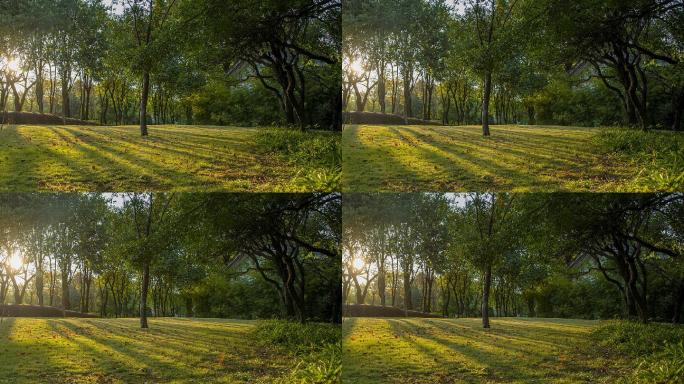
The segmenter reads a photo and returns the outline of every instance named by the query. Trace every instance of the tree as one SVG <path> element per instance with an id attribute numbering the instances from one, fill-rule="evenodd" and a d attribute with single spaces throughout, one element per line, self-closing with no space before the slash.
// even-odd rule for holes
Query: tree
<path id="1" fill-rule="evenodd" d="M 465 20 L 468 31 L 467 35 L 470 40 L 471 50 L 470 54 L 473 60 L 475 70 L 482 76 L 482 128 L 484 137 L 490 135 L 489 123 L 490 115 L 490 101 L 492 90 L 492 79 L 494 74 L 510 56 L 512 47 L 516 46 L 514 40 L 517 36 L 514 24 L 522 2 L 517 1 L 477 0 L 467 0 L 466 5 Z"/>
<path id="2" fill-rule="evenodd" d="M 320 76 L 327 73 L 326 81 L 318 84 L 333 103 L 324 110 L 331 111 L 339 109 L 340 53 L 340 16 L 341 4 L 339 0 L 256 1 L 228 2 L 213 0 L 205 0 L 206 12 L 203 21 L 210 39 L 217 42 L 222 49 L 214 53 L 228 74 L 248 69 L 251 76 L 256 77 L 264 88 L 272 92 L 279 102 L 288 124 L 304 128 L 313 123 L 311 107 L 316 103 L 311 99 L 310 89 L 320 80 Z M 331 122 L 333 129 L 339 130 L 340 120 L 334 118 Z"/>
<path id="3" fill-rule="evenodd" d="M 148 135 L 147 120 L 147 111 L 150 88 L 150 75 L 157 63 L 167 55 L 174 42 L 171 38 L 178 36 L 170 32 L 169 24 L 172 24 L 173 11 L 176 5 L 176 0 L 126 0 L 126 11 L 124 17 L 131 27 L 133 36 L 137 49 L 136 55 L 137 67 L 141 74 L 140 103 L 139 113 L 140 117 L 140 132 L 143 137 Z"/>

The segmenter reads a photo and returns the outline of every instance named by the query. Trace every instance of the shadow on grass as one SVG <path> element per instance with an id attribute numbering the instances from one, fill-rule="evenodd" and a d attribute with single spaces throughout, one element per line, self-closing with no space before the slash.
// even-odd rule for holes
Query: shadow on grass
<path id="1" fill-rule="evenodd" d="M 554 378 L 567 378 L 598 371 L 596 367 L 592 367 L 587 359 L 570 359 L 560 360 L 560 355 L 573 353 L 571 345 L 540 342 L 534 339 L 519 336 L 511 337 L 506 329 L 497 329 L 494 322 L 491 330 L 478 330 L 468 327 L 454 327 L 446 321 L 432 320 L 421 322 L 414 320 L 400 319 L 391 321 L 393 333 L 410 343 L 421 353 L 431 356 L 437 365 L 447 367 L 450 374 L 468 382 L 475 382 L 485 379 L 493 382 L 512 380 L 523 382 L 542 382 Z M 465 367 L 450 367 L 443 349 L 449 350 L 468 361 L 476 363 Z M 548 335 L 558 337 L 555 331 L 550 331 L 545 327 L 537 327 L 527 332 L 536 332 L 544 337 Z M 566 337 L 566 342 L 574 343 L 578 340 L 571 341 Z M 438 333 L 432 327 L 438 328 Z M 437 343 L 440 347 L 433 346 Z M 452 333 L 454 338 L 449 337 Z"/>
<path id="2" fill-rule="evenodd" d="M 55 320 L 50 325 L 54 331 L 78 345 L 79 350 L 84 351 L 107 372 L 123 379 L 130 379 L 127 375 L 153 381 L 176 380 L 201 380 L 229 376 L 251 377 L 255 380 L 262 376 L 269 377 L 280 374 L 280 370 L 251 357 L 244 345 L 244 337 L 240 339 L 226 336 L 226 332 L 220 335 L 211 335 L 202 328 L 166 327 L 163 323 L 150 330 L 140 330 L 134 322 L 127 326 L 108 326 L 107 321 L 89 321 Z M 170 328 L 163 332 L 159 330 Z"/>
<path id="3" fill-rule="evenodd" d="M 189 182 L 194 185 L 198 184 L 205 185 L 211 183 L 207 180 L 201 179 L 187 172 L 180 172 L 175 168 L 171 166 L 163 166 L 155 162 L 151 159 L 132 154 L 131 152 L 114 144 L 108 144 L 103 141 L 99 141 L 97 146 L 87 143 L 83 140 L 78 139 L 74 131 L 67 128 L 60 128 L 54 127 L 53 130 L 67 142 L 72 143 L 76 150 L 86 155 L 85 157 L 101 167 L 111 166 L 111 162 L 115 162 L 118 169 L 131 177 L 136 176 L 147 176 L 142 182 L 146 187 L 159 188 L 166 186 L 173 185 L 174 180 L 185 180 L 184 184 Z M 213 185 L 219 184 L 219 180 L 214 180 Z"/>
<path id="4" fill-rule="evenodd" d="M 376 191 L 376 187 L 365 182 L 370 179 L 380 180 L 383 184 L 379 189 L 384 190 L 394 190 L 397 185 L 401 186 L 402 190 L 417 191 L 421 189 L 422 184 L 411 181 L 424 179 L 425 174 L 419 170 L 412 169 L 404 162 L 400 161 L 401 157 L 390 151 L 391 148 L 365 143 L 358 126 L 344 128 L 349 134 L 362 157 L 347 156 L 343 163 L 343 183 L 346 189 L 350 189 L 356 192 L 365 192 Z M 353 184 L 353 188 L 348 187 Z"/>

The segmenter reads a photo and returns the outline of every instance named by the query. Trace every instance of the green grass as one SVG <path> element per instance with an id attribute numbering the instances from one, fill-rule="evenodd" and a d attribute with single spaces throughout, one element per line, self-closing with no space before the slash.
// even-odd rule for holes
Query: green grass
<path id="1" fill-rule="evenodd" d="M 341 327 L 336 324 L 324 324 L 312 323 L 304 324 L 273 320 L 260 322 L 254 334 L 260 345 L 267 347 L 281 348 L 298 357 L 299 361 L 289 374 L 277 380 L 277 384 L 340 384 L 341 368 Z"/>
<path id="2" fill-rule="evenodd" d="M 616 355 L 627 355 L 638 360 L 638 365 L 632 373 L 627 375 L 619 382 L 625 384 L 676 384 L 684 382 L 684 327 L 680 325 L 657 323 L 644 324 L 634 322 L 614 320 L 602 323 L 599 327 L 592 332 L 592 337 L 598 346 L 607 352 Z"/>
<path id="3" fill-rule="evenodd" d="M 150 329 L 140 330 L 138 319 L 57 319 L 5 318 L 0 326 L 0 383 L 24 384 L 42 382 L 79 384 L 84 383 L 274 383 L 287 376 L 300 361 L 299 357 L 283 348 L 262 347 L 255 332 L 260 322 L 210 319 L 150 319 Z"/>
<path id="4" fill-rule="evenodd" d="M 672 163 L 666 160 L 673 157 L 675 148 L 684 148 L 684 134 L 667 134 L 668 147 L 659 142 L 650 148 L 650 155 L 662 160 L 656 163 L 646 161 L 621 148 L 606 145 L 619 130 L 612 130 L 601 137 L 602 128 L 534 126 L 492 126 L 492 137 L 486 138 L 482 136 L 480 127 L 472 126 L 447 127 L 423 126 L 383 126 L 351 125 L 345 127 L 342 138 L 343 156 L 342 183 L 343 191 L 354 192 L 383 191 L 572 191 L 629 191 L 660 190 L 662 184 L 645 180 L 646 176 L 671 171 Z M 654 136 L 665 133 L 648 133 Z"/>
<path id="5" fill-rule="evenodd" d="M 308 168 L 319 168 L 334 173 L 335 165 L 326 160 L 301 160 L 300 154 L 274 150 L 264 138 L 278 129 L 195 126 L 150 126 L 150 137 L 142 138 L 136 126 L 101 127 L 16 125 L 4 127 L 0 132 L 0 191 L 9 192 L 37 191 L 251 191 L 296 191 L 316 189 L 312 184 L 300 181 L 302 175 Z M 304 143 L 323 141 L 332 143 L 319 151 L 331 150 L 339 140 L 339 135 L 323 132 L 308 132 L 304 134 L 291 134 L 292 140 Z M 288 136 L 282 133 L 274 137 Z"/>
<path id="6" fill-rule="evenodd" d="M 584 320 L 493 318 L 491 330 L 481 329 L 481 319 L 427 319 L 405 318 L 398 319 L 348 318 L 343 323 L 343 380 L 344 384 L 365 383 L 408 383 L 412 384 L 449 383 L 612 383 L 625 372 L 628 361 L 619 356 L 602 354 L 595 346 L 590 332 L 600 323 Z"/>

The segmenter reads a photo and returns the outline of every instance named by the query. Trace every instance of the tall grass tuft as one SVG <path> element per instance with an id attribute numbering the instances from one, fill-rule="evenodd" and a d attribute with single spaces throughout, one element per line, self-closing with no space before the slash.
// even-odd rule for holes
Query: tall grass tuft
<path id="1" fill-rule="evenodd" d="M 633 357 L 638 359 L 639 363 L 630 376 L 624 378 L 624 382 L 639 384 L 672 384 L 684 382 L 684 327 L 667 324 L 645 324 L 626 321 L 608 321 L 592 332 L 592 336 L 599 345 L 610 352 Z"/>
<path id="2" fill-rule="evenodd" d="M 289 128 L 268 128 L 260 131 L 257 144 L 265 153 L 271 153 L 287 159 L 290 165 L 297 168 L 296 176 L 290 182 L 288 188 L 297 191 L 334 191 L 339 189 L 341 169 L 341 163 L 340 134 L 331 132 L 305 131 Z"/>
<path id="3" fill-rule="evenodd" d="M 280 379 L 275 384 L 336 384 L 341 382 L 341 326 L 333 324 L 310 323 L 306 324 L 277 320 L 267 320 L 259 323 L 254 331 L 254 335 L 262 347 L 279 349 L 284 350 L 298 358 L 298 362 L 286 377 Z"/>
<path id="4" fill-rule="evenodd" d="M 673 132 L 658 132 L 624 128 L 609 128 L 601 131 L 597 137 L 597 143 L 604 152 L 627 157 L 637 165 L 639 170 L 632 183 L 628 188 L 632 190 L 643 191 L 678 191 L 684 189 L 684 135 Z"/>

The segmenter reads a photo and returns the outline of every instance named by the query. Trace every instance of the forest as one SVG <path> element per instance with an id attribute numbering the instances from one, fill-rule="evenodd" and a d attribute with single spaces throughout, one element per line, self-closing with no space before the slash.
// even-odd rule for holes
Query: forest
<path id="1" fill-rule="evenodd" d="M 341 307 L 340 271 L 341 195 L 328 193 L 306 194 L 78 193 L 0 194 L 0 342 L 3 347 L 0 377 L 11 377 L 14 383 L 57 382 L 97 382 L 120 383 L 159 382 L 304 383 L 338 383 L 341 370 Z"/>
<path id="2" fill-rule="evenodd" d="M 302 321 L 339 322 L 339 268 L 340 196 L 336 194 L 301 195 L 213 194 L 2 194 L 0 253 L 0 304 L 30 304 L 94 314 L 103 317 L 139 317 L 142 329 L 148 327 L 147 317 L 223 317 L 251 319 L 281 318 Z"/>
<path id="3" fill-rule="evenodd" d="M 340 98 L 341 2 L 337 0 L 254 1 L 180 0 L 10 0 L 0 3 L 0 108 L 4 113 L 3 124 L 9 120 L 7 111 L 45 113 L 107 125 L 139 124 L 142 136 L 147 134 L 146 125 L 172 123 L 251 126 L 278 125 L 340 130 Z"/>
<path id="4" fill-rule="evenodd" d="M 677 383 L 684 379 L 681 362 L 684 355 L 684 330 L 681 325 L 684 300 L 684 272 L 682 261 L 684 226 L 684 194 L 621 194 L 409 193 L 405 194 L 346 194 L 343 212 L 343 290 L 345 318 L 343 326 L 343 381 L 351 383 L 390 383 L 409 378 L 417 383 L 444 382 L 657 383 Z"/>
<path id="5" fill-rule="evenodd" d="M 684 74 L 682 67 L 684 32 L 684 3 L 678 0 L 578 1 L 546 0 L 542 1 L 432 0 L 350 0 L 345 5 L 343 19 L 343 104 L 346 111 L 387 113 L 456 125 L 481 124 L 484 136 L 489 135 L 489 124 L 530 124 L 589 126 L 631 126 L 647 129 L 681 130 L 682 112 L 684 108 Z"/>
<path id="6" fill-rule="evenodd" d="M 681 322 L 684 302 L 684 271 L 681 264 L 684 208 L 684 196 L 680 194 L 471 194 L 354 194 L 345 198 L 344 219 L 343 293 L 345 303 L 391 306 L 454 317 L 482 317 L 482 325 L 487 329 L 490 316 L 528 316 L 597 319 L 627 318 L 642 321 Z"/>
<path id="7" fill-rule="evenodd" d="M 343 12 L 343 164 L 343 190 L 351 192 L 409 192 L 420 191 L 453 192 L 487 191 L 500 192 L 640 192 L 681 191 L 684 180 L 682 118 L 684 107 L 683 45 L 684 3 L 680 0 L 571 1 L 559 0 L 350 0 Z"/>

